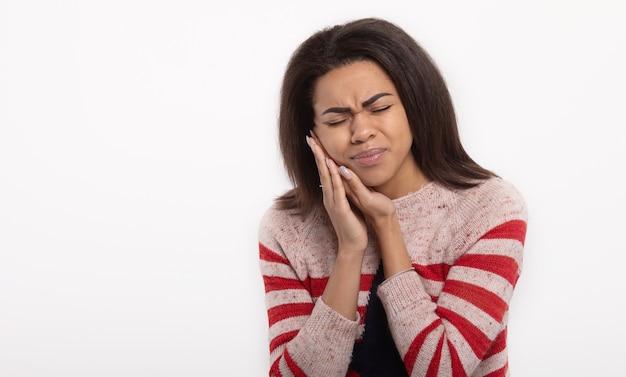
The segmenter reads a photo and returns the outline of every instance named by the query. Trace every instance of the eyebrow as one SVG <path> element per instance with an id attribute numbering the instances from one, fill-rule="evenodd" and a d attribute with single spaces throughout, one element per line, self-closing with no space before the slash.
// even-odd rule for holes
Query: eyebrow
<path id="1" fill-rule="evenodd" d="M 392 95 L 393 94 L 387 93 L 378 93 L 361 103 L 362 107 L 366 107 L 376 102 L 379 98 Z M 347 107 L 331 107 L 333 108 L 329 108 L 322 113 L 322 115 L 324 115 L 328 113 L 347 113 L 351 111 L 351 109 Z"/>

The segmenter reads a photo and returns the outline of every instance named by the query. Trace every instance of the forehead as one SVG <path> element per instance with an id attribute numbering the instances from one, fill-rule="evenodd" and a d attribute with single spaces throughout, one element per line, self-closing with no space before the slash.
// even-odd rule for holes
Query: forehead
<path id="1" fill-rule="evenodd" d="M 377 93 L 384 92 L 390 93 L 396 96 L 396 91 L 395 86 L 388 75 L 381 66 L 374 62 L 370 61 L 359 61 L 332 70 L 319 78 L 316 82 L 313 89 L 313 106 L 338 105 L 350 105 L 357 104 Z"/>

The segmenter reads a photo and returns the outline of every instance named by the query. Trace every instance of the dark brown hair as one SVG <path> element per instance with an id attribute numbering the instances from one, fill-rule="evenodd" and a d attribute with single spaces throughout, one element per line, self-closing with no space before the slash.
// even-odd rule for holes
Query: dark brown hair
<path id="1" fill-rule="evenodd" d="M 313 127 L 313 113 L 312 96 L 316 80 L 333 69 L 358 61 L 368 60 L 378 63 L 388 74 L 395 86 L 405 109 L 413 137 L 412 152 L 417 164 L 425 175 L 430 179 L 452 189 L 463 189 L 475 186 L 480 181 L 496 175 L 474 162 L 465 151 L 461 144 L 451 97 L 444 80 L 435 63 L 413 38 L 396 25 L 381 19 L 367 18 L 328 28 L 315 33 L 300 45 L 291 56 L 282 82 L 279 121 L 279 141 L 284 164 L 294 188 L 276 199 L 280 209 L 295 209 L 301 214 L 306 214 L 321 200 L 322 194 L 319 188 L 319 177 L 313 156 L 304 138 Z"/>

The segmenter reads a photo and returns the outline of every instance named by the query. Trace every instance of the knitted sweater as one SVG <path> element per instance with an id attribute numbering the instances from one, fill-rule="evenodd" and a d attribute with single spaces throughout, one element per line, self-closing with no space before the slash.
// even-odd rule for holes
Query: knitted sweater
<path id="1" fill-rule="evenodd" d="M 451 190 L 433 182 L 418 191 L 394 200 L 404 240 L 415 270 L 400 274 L 384 281 L 376 292 L 382 303 L 394 342 L 409 376 L 508 376 L 506 336 L 509 301 L 521 271 L 523 246 L 526 230 L 527 210 L 523 198 L 513 186 L 499 178 L 492 178 L 471 189 Z M 354 376 L 358 374 L 349 369 L 354 344 L 362 341 L 372 281 L 380 263 L 380 255 L 374 234 L 370 232 L 369 243 L 363 260 L 357 320 L 351 321 L 331 309 L 321 298 L 337 254 L 337 242 L 334 230 L 322 205 L 303 218 L 273 206 L 264 215 L 259 229 L 260 268 L 264 280 L 269 323 L 270 376 Z"/>

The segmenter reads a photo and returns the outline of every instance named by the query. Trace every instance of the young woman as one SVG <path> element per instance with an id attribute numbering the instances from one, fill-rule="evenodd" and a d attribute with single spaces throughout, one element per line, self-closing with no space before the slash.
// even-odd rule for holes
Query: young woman
<path id="1" fill-rule="evenodd" d="M 470 159 L 460 143 L 452 102 L 442 76 L 426 52 L 399 27 L 380 19 L 363 19 L 319 31 L 304 42 L 294 53 L 286 70 L 282 87 L 279 126 L 280 147 L 293 189 L 282 195 L 263 217 L 259 232 L 260 263 L 266 291 L 269 324 L 270 376 L 505 376 L 508 372 L 506 340 L 508 305 L 521 269 L 527 214 L 524 200 L 515 188 Z"/>

